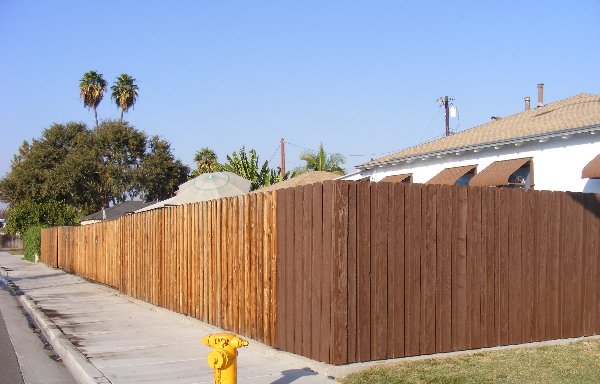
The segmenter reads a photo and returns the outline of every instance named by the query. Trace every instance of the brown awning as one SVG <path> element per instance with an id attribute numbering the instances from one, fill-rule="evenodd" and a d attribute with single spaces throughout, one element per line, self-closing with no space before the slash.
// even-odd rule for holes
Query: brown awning
<path id="1" fill-rule="evenodd" d="M 400 175 L 395 175 L 387 176 L 380 180 L 380 182 L 395 182 L 408 183 L 412 183 L 412 174 L 398 174 Z"/>
<path id="2" fill-rule="evenodd" d="M 476 169 L 476 165 L 469 165 L 467 166 L 461 166 L 457 167 L 447 168 L 443 170 L 425 183 L 428 184 L 454 185 L 459 178 L 468 173 Z"/>
<path id="3" fill-rule="evenodd" d="M 582 178 L 591 178 L 596 179 L 600 178 L 600 154 L 593 159 L 583 168 L 582 173 Z"/>
<path id="4" fill-rule="evenodd" d="M 515 159 L 494 162 L 473 177 L 469 182 L 469 186 L 494 186 L 507 185 L 509 184 L 508 180 L 511 175 L 525 164 L 531 160 L 531 158 L 521 158 Z"/>

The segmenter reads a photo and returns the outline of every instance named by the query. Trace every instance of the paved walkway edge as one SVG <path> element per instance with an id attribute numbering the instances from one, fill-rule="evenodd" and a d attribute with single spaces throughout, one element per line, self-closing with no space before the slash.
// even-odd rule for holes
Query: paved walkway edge
<path id="1" fill-rule="evenodd" d="M 35 303 L 31 298 L 23 294 L 18 297 L 21 304 L 33 318 L 35 322 L 55 351 L 61 358 L 69 371 L 77 382 L 81 384 L 108 384 L 112 382 L 84 356 L 67 338 L 55 324 Z"/>

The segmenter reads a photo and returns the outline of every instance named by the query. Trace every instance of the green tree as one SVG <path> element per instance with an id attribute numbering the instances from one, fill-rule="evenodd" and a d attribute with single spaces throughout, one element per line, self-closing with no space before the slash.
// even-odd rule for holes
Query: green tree
<path id="1" fill-rule="evenodd" d="M 83 101 L 85 107 L 93 109 L 95 118 L 96 126 L 98 126 L 97 108 L 102 100 L 107 87 L 107 83 L 104 79 L 102 74 L 100 74 L 95 71 L 88 71 L 83 76 L 79 83 L 80 91 L 80 96 Z"/>
<path id="2" fill-rule="evenodd" d="M 208 173 L 217 172 L 222 170 L 222 165 L 218 163 L 218 158 L 214 150 L 204 147 L 196 152 L 194 159 L 196 163 L 196 169 L 193 176 L 197 176 L 204 173 Z"/>
<path id="3" fill-rule="evenodd" d="M 89 185 L 85 185 L 85 180 L 96 181 L 90 161 L 95 161 L 95 157 L 88 152 L 83 154 L 89 148 L 90 138 L 90 132 L 85 125 L 78 123 L 69 123 L 65 124 L 54 124 L 44 131 L 41 138 L 32 140 L 30 145 L 26 140 L 20 147 L 11 164 L 11 170 L 0 182 L 0 200 L 14 204 L 26 199 L 39 202 L 52 201 L 62 201 L 85 210 L 99 207 L 99 201 L 95 201 L 89 193 Z"/>
<path id="4" fill-rule="evenodd" d="M 123 114 L 133 107 L 137 100 L 138 94 L 138 85 L 135 83 L 136 79 L 126 74 L 122 74 L 117 77 L 116 81 L 111 88 L 112 92 L 112 98 L 121 110 L 121 114 L 120 121 L 123 121 Z"/>
<path id="5" fill-rule="evenodd" d="M 251 190 L 255 190 L 261 187 L 267 186 L 272 184 L 271 171 L 268 166 L 268 161 L 265 161 L 262 166 L 259 166 L 259 157 L 254 149 L 249 150 L 247 154 L 244 146 L 237 152 L 233 152 L 232 155 L 228 155 L 227 158 L 228 162 L 223 165 L 223 170 L 231 172 L 251 181 Z"/>
<path id="6" fill-rule="evenodd" d="M 175 159 L 172 153 L 170 145 L 167 141 L 161 139 L 157 136 L 152 136 L 149 141 L 149 152 L 141 162 L 137 175 L 137 181 L 141 195 L 146 201 L 152 201 L 163 200 L 173 196 L 178 186 L 187 180 L 190 169 L 180 161 Z"/>
<path id="7" fill-rule="evenodd" d="M 126 122 L 114 121 L 103 121 L 98 127 L 91 131 L 82 123 L 55 124 L 44 130 L 41 137 L 22 144 L 13 159 L 10 171 L 0 181 L 0 201 L 8 202 L 12 206 L 27 201 L 42 203 L 59 201 L 74 207 L 84 214 L 130 199 L 141 197 L 147 200 L 163 199 L 172 196 L 177 185 L 186 180 L 189 168 L 174 158 L 168 143 L 157 138 L 147 139 L 146 135 Z"/>
<path id="8" fill-rule="evenodd" d="M 136 173 L 145 154 L 147 141 L 146 135 L 126 122 L 110 120 L 101 123 L 92 133 L 93 147 L 98 160 L 95 170 L 100 176 L 99 192 L 103 203 L 103 207 L 107 207 L 111 204 L 117 204 L 136 197 L 139 191 L 139 186 L 136 179 Z"/>
<path id="9" fill-rule="evenodd" d="M 342 175 L 346 172 L 342 167 L 345 162 L 345 158 L 341 154 L 335 153 L 328 155 L 325 151 L 321 142 L 318 151 L 305 151 L 300 156 L 301 160 L 305 161 L 305 165 L 294 170 L 294 174 L 298 174 L 310 171 L 324 171 L 336 173 Z"/>

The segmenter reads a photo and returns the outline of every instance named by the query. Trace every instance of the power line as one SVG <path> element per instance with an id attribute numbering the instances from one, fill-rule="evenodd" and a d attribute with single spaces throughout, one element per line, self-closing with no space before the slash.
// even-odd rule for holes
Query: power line
<path id="1" fill-rule="evenodd" d="M 309 151 L 315 151 L 315 150 L 300 146 L 295 144 L 288 141 L 285 141 L 285 143 L 301 149 Z"/>
<path id="2" fill-rule="evenodd" d="M 278 146 L 277 144 L 276 149 L 269 161 L 269 163 L 270 163 L 279 150 L 280 148 L 279 144 Z"/>

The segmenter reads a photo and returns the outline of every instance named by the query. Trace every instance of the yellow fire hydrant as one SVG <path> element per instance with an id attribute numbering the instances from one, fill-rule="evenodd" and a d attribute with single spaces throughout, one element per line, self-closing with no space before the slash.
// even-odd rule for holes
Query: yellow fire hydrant
<path id="1" fill-rule="evenodd" d="M 248 342 L 231 333 L 220 333 L 206 336 L 202 339 L 203 343 L 208 346 L 214 348 L 209 354 L 207 360 L 209 366 L 214 369 L 214 384 L 237 384 L 237 348 L 248 346 Z"/>

